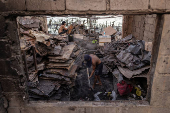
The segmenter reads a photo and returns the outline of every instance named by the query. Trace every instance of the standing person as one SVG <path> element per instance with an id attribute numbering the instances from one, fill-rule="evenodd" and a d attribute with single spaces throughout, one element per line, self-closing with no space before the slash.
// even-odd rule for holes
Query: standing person
<path id="1" fill-rule="evenodd" d="M 64 21 L 63 21 L 61 26 L 60 27 L 58 31 L 59 35 L 66 33 L 68 30 L 65 26 L 66 26 L 66 22 Z"/>
<path id="2" fill-rule="evenodd" d="M 102 75 L 102 73 L 103 65 L 101 61 L 96 55 L 91 54 L 89 55 L 84 55 L 84 59 L 87 63 L 87 67 L 91 67 L 91 65 L 93 69 L 89 77 L 89 80 L 91 78 L 95 71 L 95 77 L 93 87 L 93 90 L 96 84 L 98 79 L 99 83 L 97 84 L 102 85 L 102 83 L 100 79 L 100 75 Z"/>

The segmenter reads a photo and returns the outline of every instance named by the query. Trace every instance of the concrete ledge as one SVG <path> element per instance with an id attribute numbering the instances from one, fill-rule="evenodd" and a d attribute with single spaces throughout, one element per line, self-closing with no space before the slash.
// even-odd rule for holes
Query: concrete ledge
<path id="1" fill-rule="evenodd" d="M 99 101 L 101 102 L 89 101 L 90 102 L 86 101 L 81 101 L 83 102 L 77 101 L 68 101 L 70 102 L 66 101 L 37 101 L 39 102 L 35 101 L 31 101 L 25 106 L 30 107 L 36 106 L 39 107 L 51 107 L 55 106 L 62 107 L 68 107 L 72 106 L 81 107 L 117 107 L 115 106 L 123 107 L 140 106 L 149 106 L 149 102 L 147 101 L 141 101 L 143 100 L 136 101 L 138 100 L 133 101 L 125 100 L 121 101 L 117 100 L 118 101 Z"/>
<path id="2" fill-rule="evenodd" d="M 110 0 L 110 10 L 143 10 L 148 9 L 149 4 L 149 0 Z"/>
<path id="3" fill-rule="evenodd" d="M 106 0 L 66 0 L 66 9 L 69 10 L 77 10 L 81 11 L 90 10 L 100 10 L 98 11 L 102 10 L 106 10 Z"/>
<path id="4" fill-rule="evenodd" d="M 65 10 L 65 0 L 26 0 L 26 4 L 27 10 L 32 11 L 50 11 L 61 10 Z"/>

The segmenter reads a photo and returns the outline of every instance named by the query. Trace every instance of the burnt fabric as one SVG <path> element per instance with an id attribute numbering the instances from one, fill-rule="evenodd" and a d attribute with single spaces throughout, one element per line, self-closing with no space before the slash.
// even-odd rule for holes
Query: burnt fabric
<path id="1" fill-rule="evenodd" d="M 98 76 L 102 75 L 103 65 L 103 63 L 100 63 L 100 64 L 96 66 L 95 73 L 96 76 Z"/>
<path id="2" fill-rule="evenodd" d="M 132 85 L 128 84 L 123 80 L 121 82 L 117 84 L 118 91 L 121 96 L 126 95 L 130 93 L 132 91 L 133 87 Z"/>

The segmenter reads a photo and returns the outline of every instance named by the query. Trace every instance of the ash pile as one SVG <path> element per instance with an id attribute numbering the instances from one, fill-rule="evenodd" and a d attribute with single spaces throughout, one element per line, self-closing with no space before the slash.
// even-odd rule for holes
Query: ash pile
<path id="1" fill-rule="evenodd" d="M 32 100 L 54 100 L 69 101 L 70 99 L 70 88 L 72 88 L 73 87 L 75 82 L 77 65 L 75 63 L 76 58 L 80 55 L 81 51 L 78 46 L 74 43 L 70 42 L 67 41 L 67 37 L 65 36 L 55 36 L 45 33 L 44 27 L 42 27 L 42 23 L 41 19 L 33 17 L 20 17 L 18 20 L 19 29 L 20 33 L 20 44 L 23 56 L 24 66 L 25 72 L 27 79 L 26 86 L 27 84 L 27 90 L 29 94 L 29 99 Z"/>
<path id="2" fill-rule="evenodd" d="M 112 72 L 113 76 L 113 80 L 114 90 L 117 94 L 117 95 L 121 96 L 129 94 L 132 94 L 132 96 L 128 98 L 136 100 L 137 99 L 142 100 L 146 97 L 147 91 L 147 82 L 146 82 L 148 74 L 150 68 L 151 52 L 146 50 L 145 42 L 142 40 L 135 40 L 135 39 L 132 35 L 128 35 L 128 36 L 122 39 L 108 43 L 104 43 L 104 46 L 101 48 L 99 50 L 102 56 L 103 56 L 102 61 L 105 65 L 108 72 Z M 123 93 L 121 93 L 121 88 L 123 84 L 120 83 L 124 82 L 128 87 L 128 84 L 130 84 L 130 87 L 128 91 Z"/>

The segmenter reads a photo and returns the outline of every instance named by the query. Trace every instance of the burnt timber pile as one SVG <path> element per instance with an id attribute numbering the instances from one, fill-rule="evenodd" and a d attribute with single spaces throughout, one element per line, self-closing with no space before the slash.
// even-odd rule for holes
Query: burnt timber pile
<path id="1" fill-rule="evenodd" d="M 70 96 L 69 92 L 70 88 L 74 86 L 74 82 L 76 77 L 76 73 L 77 65 L 74 64 L 75 60 L 80 53 L 80 51 L 78 47 L 75 43 L 68 43 L 68 42 L 65 36 L 53 36 L 46 33 L 45 34 L 45 30 L 42 30 L 43 26 L 41 26 L 44 21 L 42 22 L 40 18 L 30 17 L 20 17 L 19 19 L 18 17 L 18 21 L 20 36 L 20 44 L 23 56 L 24 65 L 25 71 L 25 73 L 27 77 L 27 90 L 29 94 L 29 99 L 32 100 L 61 100 L 66 101 L 70 100 Z"/>

